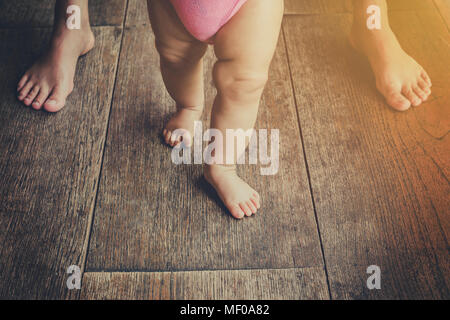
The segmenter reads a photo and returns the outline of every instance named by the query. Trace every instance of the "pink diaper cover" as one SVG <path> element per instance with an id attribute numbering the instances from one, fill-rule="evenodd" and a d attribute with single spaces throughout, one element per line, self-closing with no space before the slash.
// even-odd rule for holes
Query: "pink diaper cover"
<path id="1" fill-rule="evenodd" d="M 208 42 L 219 30 L 225 24 L 235 15 L 247 0 L 170 0 L 180 19 L 188 31 L 196 38 L 201 41 Z"/>

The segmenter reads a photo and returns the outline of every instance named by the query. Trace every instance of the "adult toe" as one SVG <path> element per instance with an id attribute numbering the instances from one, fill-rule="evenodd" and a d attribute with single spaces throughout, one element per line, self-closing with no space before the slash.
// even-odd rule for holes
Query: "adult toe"
<path id="1" fill-rule="evenodd" d="M 47 88 L 41 88 L 40 92 L 34 100 L 32 104 L 32 107 L 37 110 L 39 110 L 43 107 L 42 106 L 47 99 L 49 94 L 49 89 Z"/>
<path id="2" fill-rule="evenodd" d="M 410 86 L 406 86 L 402 91 L 403 95 L 410 101 L 413 106 L 419 106 L 422 102 L 422 100 L 416 94 Z"/>
<path id="3" fill-rule="evenodd" d="M 421 78 L 426 81 L 430 88 L 432 85 L 432 84 L 431 80 L 429 76 L 425 70 L 422 70 L 421 73 Z"/>
<path id="4" fill-rule="evenodd" d="M 426 101 L 428 97 L 428 93 L 427 95 L 418 85 L 414 86 L 413 85 L 413 89 L 414 93 L 423 101 Z"/>
<path id="5" fill-rule="evenodd" d="M 27 97 L 29 93 L 32 89 L 34 86 L 34 82 L 30 81 L 27 81 L 23 86 L 19 92 L 18 97 L 19 100 L 22 101 Z"/>
<path id="6" fill-rule="evenodd" d="M 55 87 L 52 93 L 45 103 L 44 104 L 44 109 L 49 112 L 57 112 L 61 110 L 64 106 L 66 101 L 67 94 L 59 87 Z"/>
<path id="7" fill-rule="evenodd" d="M 417 84 L 418 82 L 418 86 L 428 95 L 432 94 L 431 93 L 431 90 L 429 85 L 424 79 L 420 78 L 419 77 Z"/>
<path id="8" fill-rule="evenodd" d="M 26 106 L 30 106 L 40 91 L 40 87 L 39 85 L 35 85 L 29 92 L 28 95 L 24 98 L 23 102 Z"/>
<path id="9" fill-rule="evenodd" d="M 27 82 L 29 79 L 29 77 L 26 73 L 25 76 L 24 74 L 18 83 L 17 88 L 18 93 L 20 90 L 21 92 L 21 90 Z"/>

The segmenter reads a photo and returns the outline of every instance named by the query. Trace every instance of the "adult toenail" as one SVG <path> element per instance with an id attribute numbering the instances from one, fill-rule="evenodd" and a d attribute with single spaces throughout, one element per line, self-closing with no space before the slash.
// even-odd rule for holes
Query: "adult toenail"
<path id="1" fill-rule="evenodd" d="M 50 105 L 55 105 L 56 103 L 56 101 L 54 100 L 49 100 L 48 103 Z"/>

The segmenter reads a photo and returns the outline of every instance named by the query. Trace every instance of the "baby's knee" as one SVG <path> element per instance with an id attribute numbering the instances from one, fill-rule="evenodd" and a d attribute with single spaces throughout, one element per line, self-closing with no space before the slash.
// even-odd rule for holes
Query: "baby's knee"
<path id="1" fill-rule="evenodd" d="M 199 46 L 193 45 L 189 43 L 178 43 L 170 44 L 160 41 L 156 41 L 156 47 L 161 59 L 161 63 L 168 67 L 175 68 L 185 67 L 190 65 L 197 64 L 202 58 L 205 53 L 206 48 Z"/>
<path id="2" fill-rule="evenodd" d="M 260 97 L 268 80 L 268 70 L 252 68 L 246 68 L 245 66 L 233 65 L 233 62 L 226 61 L 220 62 L 219 60 L 214 67 L 213 72 L 213 77 L 214 83 L 220 95 L 224 96 L 229 99 L 242 101 L 245 100 L 251 100 Z"/>

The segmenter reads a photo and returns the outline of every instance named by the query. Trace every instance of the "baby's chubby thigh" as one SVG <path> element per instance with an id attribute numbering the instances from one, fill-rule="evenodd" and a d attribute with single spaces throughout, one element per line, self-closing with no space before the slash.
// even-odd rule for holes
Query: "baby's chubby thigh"
<path id="1" fill-rule="evenodd" d="M 214 49 L 218 60 L 214 67 L 213 74 L 214 81 L 219 93 L 222 97 L 244 105 L 254 104 L 258 102 L 268 78 L 268 71 L 277 45 L 283 14 L 283 0 L 248 0 L 234 17 L 218 31 L 214 39 Z"/>

